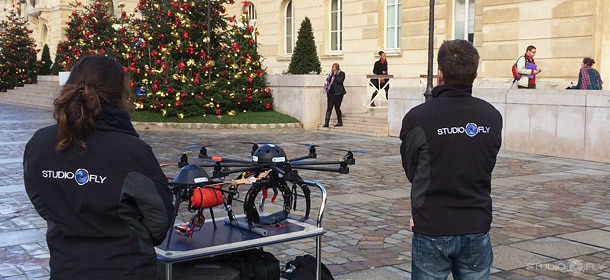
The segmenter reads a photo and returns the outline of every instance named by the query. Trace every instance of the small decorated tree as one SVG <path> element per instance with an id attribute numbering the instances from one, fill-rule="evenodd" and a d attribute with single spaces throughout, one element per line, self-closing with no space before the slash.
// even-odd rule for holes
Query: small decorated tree
<path id="1" fill-rule="evenodd" d="M 59 43 L 57 49 L 55 63 L 59 71 L 69 71 L 72 66 L 77 60 L 86 55 L 105 54 L 113 57 L 126 66 L 130 37 L 127 26 L 127 17 L 124 11 L 120 14 L 123 16 L 119 19 L 109 13 L 107 5 L 111 5 L 111 2 L 100 0 L 95 0 L 83 8 L 80 1 L 70 4 L 74 9 L 69 18 L 65 31 L 67 39 Z M 118 7 L 125 7 L 122 3 Z"/>
<path id="2" fill-rule="evenodd" d="M 235 17 L 229 18 L 225 13 L 225 4 L 233 4 L 233 0 L 188 1 L 166 0 L 141 0 L 138 9 L 142 14 L 142 19 L 134 19 L 135 35 L 133 42 L 134 54 L 130 59 L 129 69 L 133 86 L 137 94 L 135 101 L 136 109 L 157 111 L 166 116 L 176 116 L 180 118 L 195 116 L 234 114 L 238 111 L 252 110 L 256 111 L 272 109 L 270 90 L 265 88 L 264 75 L 254 43 L 251 36 L 251 28 L 243 24 L 237 26 Z"/>
<path id="3" fill-rule="evenodd" d="M 227 85 L 226 90 L 230 94 L 220 95 L 226 99 L 221 101 L 223 101 L 227 107 L 235 107 L 241 111 L 262 111 L 271 109 L 273 100 L 270 89 L 266 87 L 266 71 L 262 67 L 261 62 L 261 57 L 258 52 L 258 47 L 254 37 L 255 31 L 253 26 L 248 23 L 246 11 L 236 20 L 234 17 L 230 19 L 231 25 L 229 40 L 231 43 L 230 47 L 223 50 L 226 63 L 228 66 L 228 75 L 219 77 L 219 83 L 223 83 Z M 234 114 L 234 111 L 229 111 L 229 114 Z"/>
<path id="4" fill-rule="evenodd" d="M 38 73 L 40 75 L 47 75 L 51 74 L 52 61 L 50 56 L 50 52 L 49 48 L 47 44 L 45 44 L 41 55 L 41 59 L 39 63 L 40 67 L 40 69 Z"/>
<path id="5" fill-rule="evenodd" d="M 288 73 L 293 74 L 319 74 L 321 71 L 321 66 L 317 52 L 311 23 L 308 17 L 305 17 L 300 26 L 296 43 L 291 59 L 288 70 Z"/>
<path id="6" fill-rule="evenodd" d="M 28 36 L 32 31 L 27 29 L 27 20 L 20 16 L 20 3 L 16 3 L 11 10 L 7 11 L 7 20 L 0 21 L 0 30 L 4 31 L 0 33 L 0 91 L 5 91 L 26 84 L 32 84 L 36 83 L 38 67 L 36 46 L 34 40 Z"/>

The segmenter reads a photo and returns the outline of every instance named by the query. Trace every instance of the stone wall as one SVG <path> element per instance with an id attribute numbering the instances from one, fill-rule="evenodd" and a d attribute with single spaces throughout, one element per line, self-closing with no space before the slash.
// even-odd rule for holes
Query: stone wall
<path id="1" fill-rule="evenodd" d="M 513 151 L 603 162 L 610 162 L 610 146 L 606 142 L 610 137 L 610 91 L 550 90 L 521 90 L 505 88 L 486 88 L 476 87 L 472 94 L 491 103 L 500 111 L 504 118 L 503 141 L 503 149 Z M 273 92 L 276 111 L 288 114 L 300 120 L 306 130 L 316 129 L 323 118 L 326 104 L 326 98 L 322 90 L 324 75 L 270 75 L 268 80 Z M 398 137 L 403 116 L 411 108 L 424 102 L 424 87 L 393 87 L 390 91 L 388 112 L 389 136 Z M 370 95 L 366 86 L 366 77 L 345 79 L 348 93 L 345 97 L 342 109 L 344 113 L 366 113 L 366 104 Z"/>

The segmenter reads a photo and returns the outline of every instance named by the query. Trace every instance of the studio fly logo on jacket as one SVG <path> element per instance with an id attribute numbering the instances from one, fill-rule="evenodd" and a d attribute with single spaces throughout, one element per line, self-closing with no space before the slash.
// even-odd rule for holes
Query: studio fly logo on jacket
<path id="1" fill-rule="evenodd" d="M 74 180 L 79 185 L 83 185 L 90 182 L 99 184 L 103 184 L 107 177 L 102 176 L 93 174 L 90 174 L 88 170 L 80 168 L 73 172 L 69 171 L 51 170 L 42 170 L 42 178 L 55 179 Z"/>
<path id="2" fill-rule="evenodd" d="M 469 137 L 473 137 L 477 135 L 479 133 L 484 133 L 486 134 L 490 132 L 490 127 L 478 126 L 477 124 L 473 123 L 469 123 L 462 127 L 449 127 L 441 128 L 437 129 L 437 134 L 440 136 L 444 135 L 459 134 L 465 134 L 469 136 Z"/>

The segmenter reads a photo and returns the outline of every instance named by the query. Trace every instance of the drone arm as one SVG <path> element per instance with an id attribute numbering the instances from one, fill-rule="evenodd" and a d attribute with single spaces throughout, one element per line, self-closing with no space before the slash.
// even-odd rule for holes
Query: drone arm
<path id="1" fill-rule="evenodd" d="M 248 165 L 250 166 L 244 166 L 242 168 L 231 170 L 221 171 L 223 170 L 215 170 L 213 174 L 212 178 L 217 178 L 224 177 L 231 174 L 247 171 L 250 171 L 256 168 L 256 166 Z M 223 167 L 234 167 L 232 166 L 224 166 L 223 164 Z M 238 167 L 242 167 L 243 166 L 238 166 Z"/>
<path id="2" fill-rule="evenodd" d="M 304 156 L 303 156 L 292 159 L 289 159 L 288 162 L 298 161 L 301 160 L 305 159 L 316 158 L 316 156 L 311 154 L 309 154 Z"/>
<path id="3" fill-rule="evenodd" d="M 349 172 L 349 167 L 341 165 L 339 168 L 319 167 L 314 167 L 310 166 L 304 167 L 299 167 L 299 169 L 309 170 L 320 171 L 337 172 L 341 174 L 348 174 Z"/>
<path id="4" fill-rule="evenodd" d="M 296 161 L 298 162 L 292 162 L 291 164 L 294 166 L 314 165 L 327 165 L 340 164 L 344 162 L 345 161 L 304 161 L 300 162 Z"/>

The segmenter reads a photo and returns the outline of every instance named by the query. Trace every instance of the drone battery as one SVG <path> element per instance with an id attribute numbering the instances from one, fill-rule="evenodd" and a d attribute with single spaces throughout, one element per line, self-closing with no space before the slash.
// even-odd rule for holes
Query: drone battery
<path id="1" fill-rule="evenodd" d="M 206 259 L 200 259 L 196 260 L 172 264 L 172 279 L 189 280 L 241 280 L 240 271 L 223 262 L 215 261 L 210 261 Z M 158 262 L 157 269 L 157 277 L 165 280 L 166 276 L 165 264 Z"/>
<path id="2" fill-rule="evenodd" d="M 220 190 L 212 188 L 197 188 L 194 189 L 190 199 L 192 207 L 199 209 L 210 208 L 224 203 L 222 192 Z"/>

